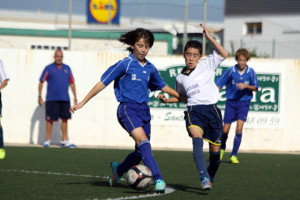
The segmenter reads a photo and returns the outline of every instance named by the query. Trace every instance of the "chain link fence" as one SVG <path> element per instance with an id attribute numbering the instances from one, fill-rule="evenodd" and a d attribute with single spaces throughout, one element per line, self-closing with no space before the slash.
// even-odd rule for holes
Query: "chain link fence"
<path id="1" fill-rule="evenodd" d="M 120 0 L 120 25 L 87 24 L 87 0 L 72 0 L 72 31 L 77 30 L 93 32 L 94 31 L 108 31 L 117 32 L 130 30 L 137 27 L 144 27 L 156 32 L 163 32 L 171 34 L 173 36 L 171 53 L 181 54 L 183 45 L 184 29 L 185 0 Z M 232 54 L 240 47 L 248 48 L 253 56 L 259 57 L 278 58 L 300 58 L 300 31 L 289 25 L 284 29 L 289 31 L 294 30 L 294 34 L 290 33 L 292 37 L 288 41 L 289 35 L 285 34 L 284 38 L 272 33 L 272 28 L 262 25 L 262 33 L 268 32 L 265 37 L 252 37 L 248 35 L 245 36 L 238 33 L 243 31 L 241 27 L 234 24 L 228 27 L 224 13 L 224 4 L 227 0 L 216 0 L 212 1 L 207 1 L 207 24 L 216 39 L 225 46 L 226 50 Z M 65 31 L 69 28 L 69 0 L 49 0 L 45 1 L 35 0 L 0 0 L 0 48 L 17 48 L 22 42 L 16 42 L 19 44 L 14 44 L 9 36 L 14 34 L 16 30 L 25 29 Z M 204 0 L 188 0 L 188 39 L 194 39 L 202 41 L 202 31 L 198 24 L 204 20 Z M 68 50 L 68 38 L 60 35 L 55 38 L 55 34 L 47 40 L 55 44 L 49 46 L 47 42 L 36 39 L 36 41 L 18 48 L 38 48 L 43 45 L 50 49 L 59 46 Z M 96 42 L 86 45 L 80 41 L 72 43 L 75 49 L 96 49 L 103 48 L 102 41 L 96 39 Z M 119 49 L 118 45 L 112 41 L 106 40 L 106 48 Z M 211 52 L 212 48 L 207 42 L 207 53 Z M 85 37 L 86 40 L 96 38 L 89 38 L 88 33 Z M 11 33 L 6 29 L 14 29 Z"/>

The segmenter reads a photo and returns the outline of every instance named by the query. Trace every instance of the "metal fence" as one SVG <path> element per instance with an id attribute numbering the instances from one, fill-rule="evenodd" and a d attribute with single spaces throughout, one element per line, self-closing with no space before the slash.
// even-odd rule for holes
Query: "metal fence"
<path id="1" fill-rule="evenodd" d="M 70 1 L 72 2 L 72 22 L 71 26 L 72 30 L 105 31 L 109 30 L 114 31 L 126 30 L 134 27 L 141 26 L 157 31 L 164 32 L 168 32 L 174 36 L 173 45 L 173 53 L 182 53 L 182 47 L 185 43 L 184 30 L 186 22 L 185 13 L 188 17 L 187 36 L 186 40 L 195 39 L 202 41 L 201 29 L 198 24 L 204 20 L 204 3 L 207 2 L 206 20 L 209 28 L 214 34 L 215 38 L 225 46 L 227 51 L 233 54 L 239 47 L 244 47 L 249 49 L 253 56 L 275 58 L 300 58 L 300 31 L 294 26 L 287 25 L 284 30 L 290 31 L 294 30 L 291 40 L 285 34 L 285 38 L 272 33 L 272 27 L 266 27 L 262 25 L 262 33 L 269 32 L 263 37 L 236 36 L 235 34 L 241 32 L 243 28 L 234 24 L 229 27 L 223 22 L 227 20 L 224 16 L 224 4 L 227 0 L 215 0 L 211 1 L 197 0 L 120 0 L 120 25 L 99 25 L 87 23 L 87 0 L 50 0 L 45 1 L 37 0 L 0 0 L 0 6 L 0 48 L 4 47 L 17 47 L 13 44 L 7 44 L 8 38 L 1 37 L 1 35 L 5 35 L 4 29 L 31 29 L 54 30 L 66 30 L 70 27 L 69 22 Z M 56 43 L 62 43 L 64 48 L 69 48 L 67 37 L 63 39 L 59 38 Z M 211 51 L 211 47 L 207 46 L 208 52 Z M 84 49 L 84 45 L 76 47 Z M 225 31 L 230 28 L 231 32 Z M 274 22 L 273 27 L 277 25 Z M 109 45 L 114 47 L 114 44 Z M 113 0 L 106 0 L 107 2 Z"/>

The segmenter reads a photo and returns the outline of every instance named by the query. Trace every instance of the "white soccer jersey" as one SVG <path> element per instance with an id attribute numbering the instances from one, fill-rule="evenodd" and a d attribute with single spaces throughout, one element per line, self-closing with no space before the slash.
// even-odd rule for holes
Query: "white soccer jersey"
<path id="1" fill-rule="evenodd" d="M 1 85 L 4 80 L 9 80 L 10 79 L 6 70 L 2 61 L 0 59 L 0 83 Z"/>
<path id="2" fill-rule="evenodd" d="M 216 69 L 225 59 L 217 54 L 216 49 L 212 54 L 198 62 L 196 68 L 188 75 L 182 74 L 184 73 L 179 74 L 176 78 L 176 89 L 179 94 L 187 95 L 187 106 L 200 105 L 208 105 L 217 103 L 219 98 L 219 91 L 214 81 L 215 77 L 215 73 Z"/>

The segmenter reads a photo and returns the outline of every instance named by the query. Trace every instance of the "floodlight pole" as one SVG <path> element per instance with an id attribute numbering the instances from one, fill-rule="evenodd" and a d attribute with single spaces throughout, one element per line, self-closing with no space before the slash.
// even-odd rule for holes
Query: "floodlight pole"
<path id="1" fill-rule="evenodd" d="M 206 27 L 206 22 L 207 12 L 206 14 L 207 10 L 207 0 L 204 0 L 204 14 L 203 19 L 203 23 Z M 203 34 L 202 50 L 203 56 L 207 55 L 206 54 L 206 39 Z"/>
<path id="2" fill-rule="evenodd" d="M 55 27 L 57 30 L 58 26 L 58 0 L 55 0 Z"/>
<path id="3" fill-rule="evenodd" d="M 108 13 L 108 25 L 111 25 L 111 12 L 112 6 L 111 8 L 112 4 L 111 0 L 109 0 Z"/>
<path id="4" fill-rule="evenodd" d="M 71 44 L 72 30 L 71 26 L 72 22 L 72 0 L 69 0 L 69 23 L 68 34 L 69 32 L 68 37 L 68 48 L 70 52 L 71 49 Z"/>
<path id="5" fill-rule="evenodd" d="M 183 39 L 182 46 L 182 50 L 184 50 L 184 47 L 187 42 L 187 33 L 188 17 L 188 11 L 189 1 L 187 0 L 185 0 L 185 4 L 184 17 L 184 30 Z"/>

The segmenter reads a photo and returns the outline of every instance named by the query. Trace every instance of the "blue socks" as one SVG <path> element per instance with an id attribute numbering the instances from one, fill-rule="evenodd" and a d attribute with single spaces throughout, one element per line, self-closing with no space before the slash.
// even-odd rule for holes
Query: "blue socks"
<path id="1" fill-rule="evenodd" d="M 242 133 L 236 133 L 235 138 L 234 136 L 234 141 L 232 153 L 231 153 L 230 157 L 232 156 L 236 156 L 240 146 L 242 138 Z"/>
<path id="2" fill-rule="evenodd" d="M 203 139 L 198 137 L 194 138 L 193 139 L 193 154 L 194 160 L 196 164 L 200 177 L 200 178 L 202 181 L 205 177 L 210 178 L 209 174 L 208 173 L 206 168 L 206 164 L 204 155 L 203 150 Z"/>
<path id="3" fill-rule="evenodd" d="M 213 182 L 213 180 L 220 164 L 220 151 L 216 152 L 214 152 L 210 151 L 209 154 L 210 154 L 209 161 L 209 165 L 207 169 L 208 173 L 210 176 L 211 182 Z"/>
<path id="4" fill-rule="evenodd" d="M 117 169 L 117 173 L 120 177 L 121 176 L 126 172 L 132 167 L 138 164 L 139 164 L 142 159 L 140 152 L 136 150 L 136 151 L 130 153 L 125 159 L 118 167 Z"/>
<path id="5" fill-rule="evenodd" d="M 3 129 L 1 125 L 0 127 L 0 148 L 4 148 L 3 134 Z"/>
<path id="6" fill-rule="evenodd" d="M 226 148 L 226 142 L 228 137 L 228 133 L 226 134 L 223 133 L 222 139 L 221 142 L 221 149 L 225 150 Z"/>
<path id="7" fill-rule="evenodd" d="M 149 140 L 143 140 L 138 146 L 135 151 L 130 153 L 122 163 L 118 166 L 117 171 L 117 173 L 120 177 L 132 167 L 135 165 L 139 164 L 142 159 L 143 159 L 144 164 L 151 170 L 154 181 L 159 179 L 163 180 L 157 163 L 155 159 L 152 154 L 151 146 Z"/>
<path id="8" fill-rule="evenodd" d="M 138 147 L 141 153 L 144 164 L 151 170 L 154 181 L 159 180 L 157 179 L 163 180 L 162 177 L 160 170 L 156 161 L 152 154 L 151 146 L 149 140 L 144 140 L 139 143 Z"/>

